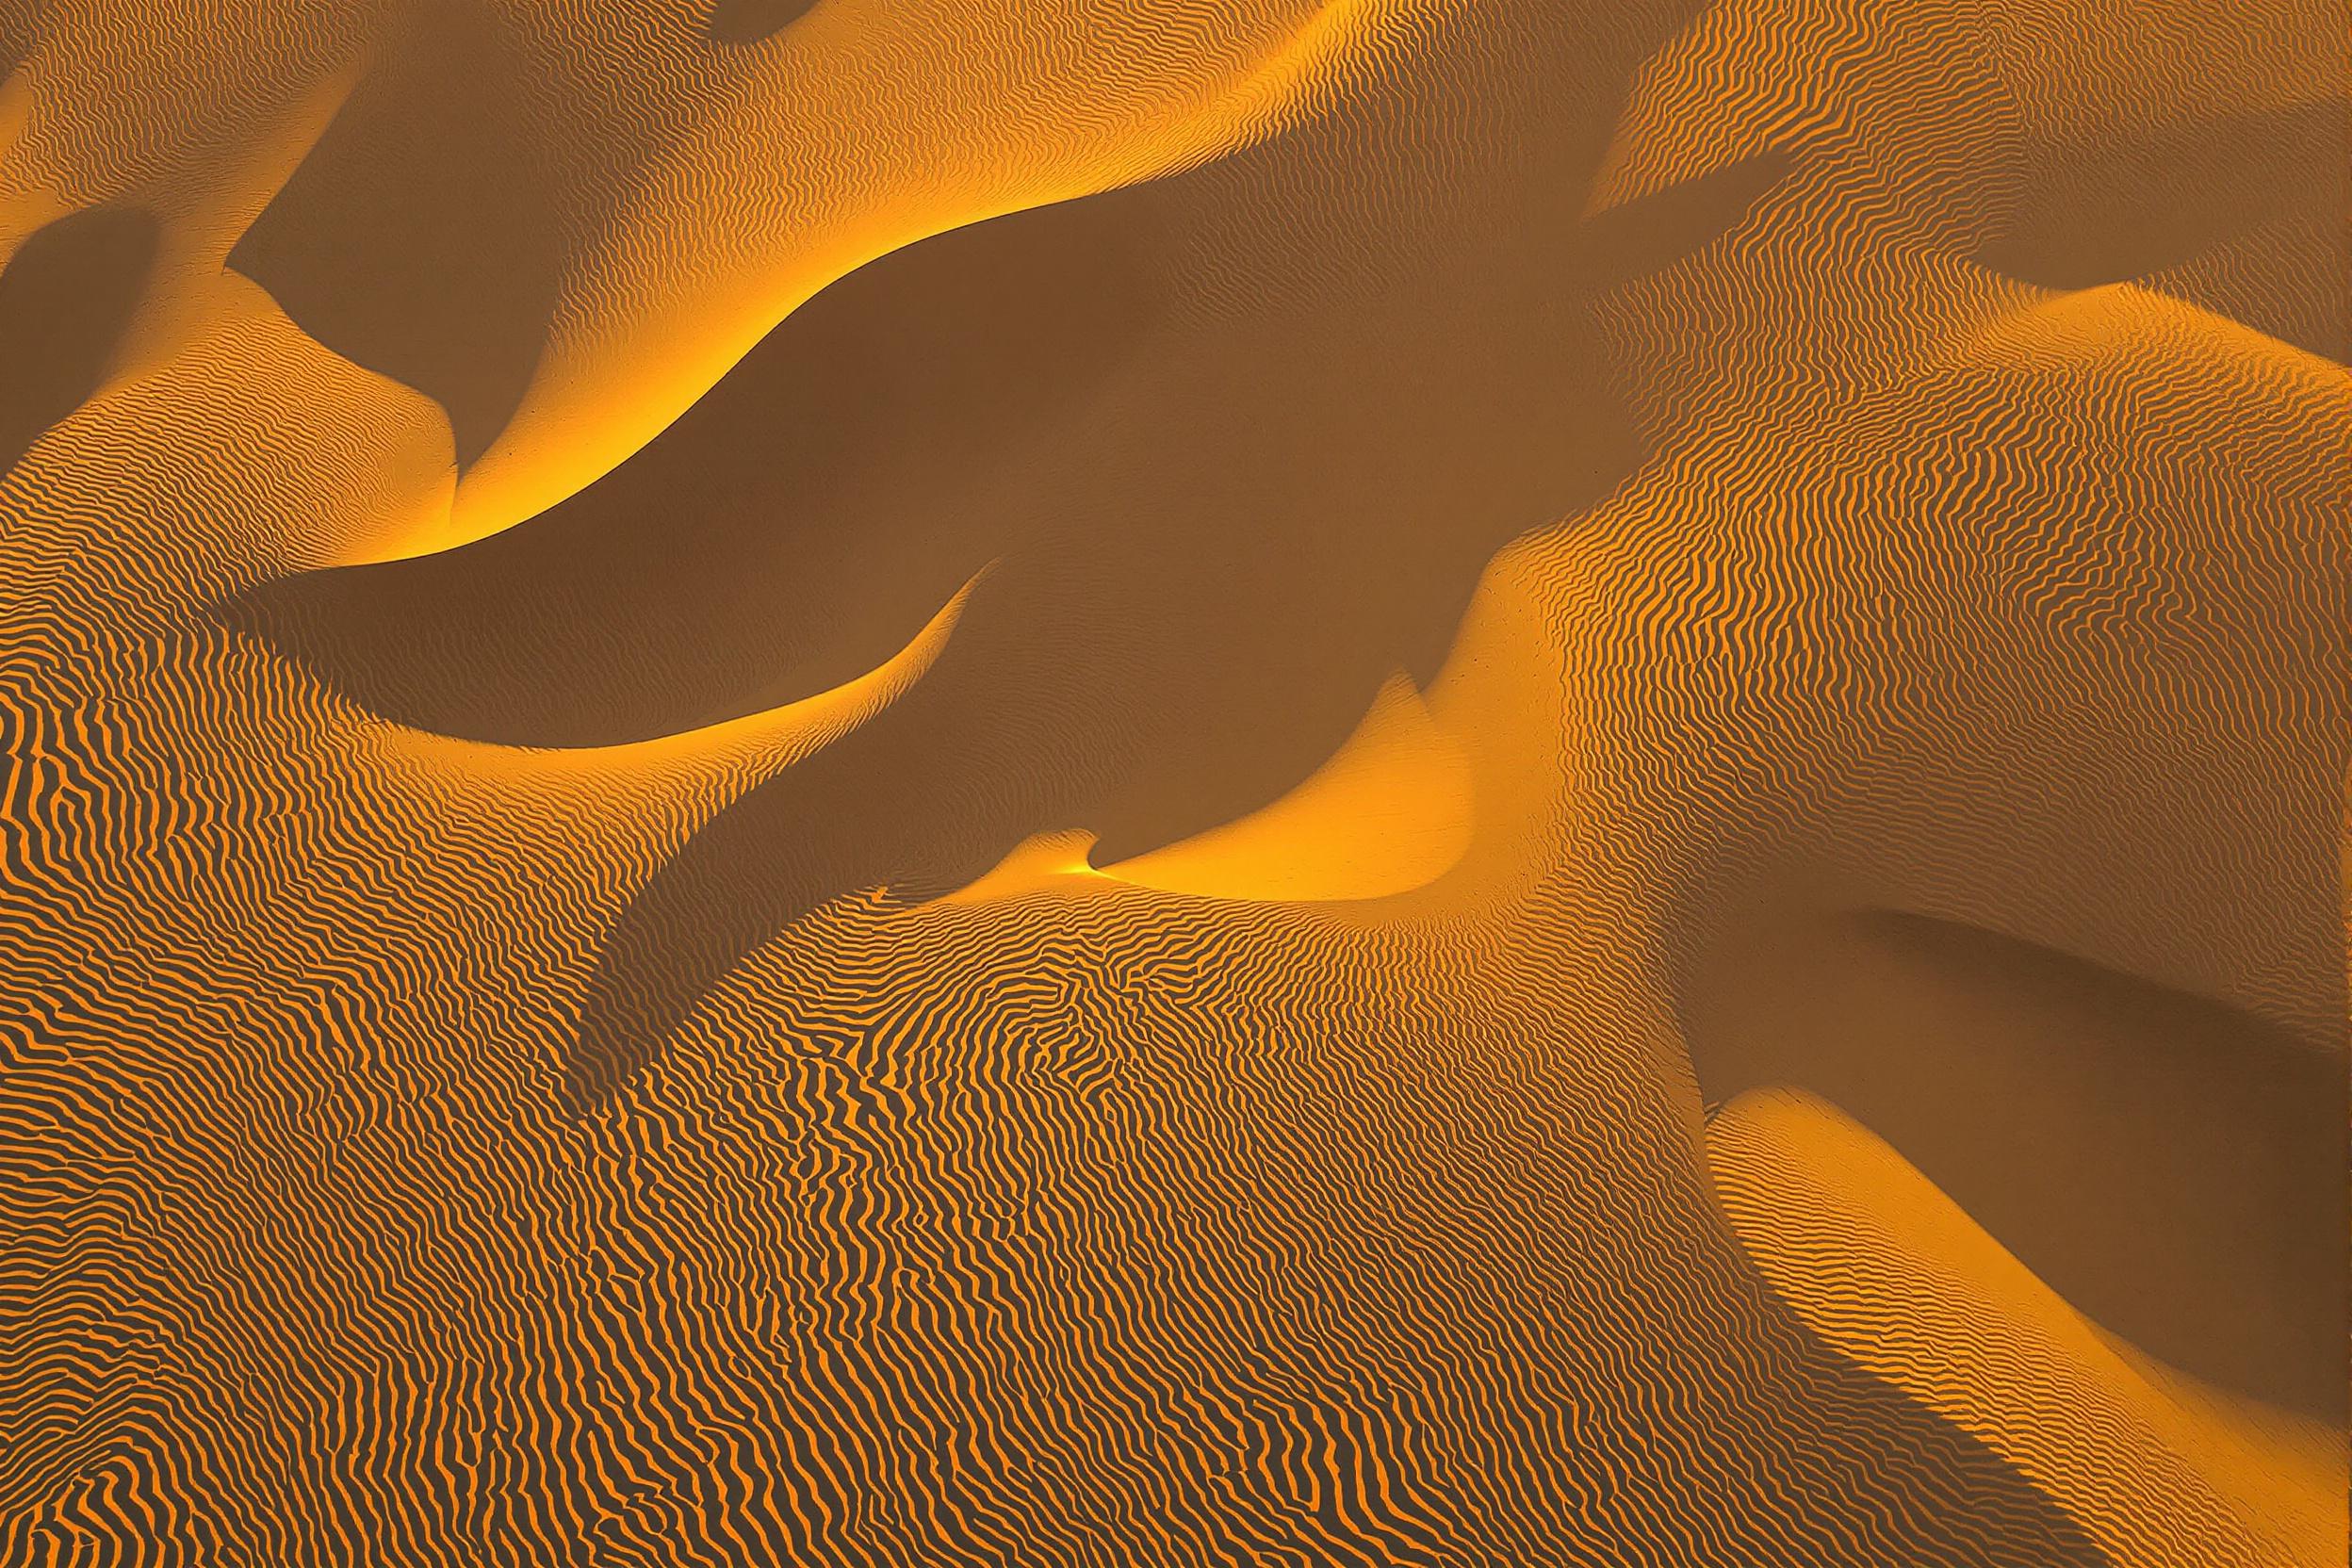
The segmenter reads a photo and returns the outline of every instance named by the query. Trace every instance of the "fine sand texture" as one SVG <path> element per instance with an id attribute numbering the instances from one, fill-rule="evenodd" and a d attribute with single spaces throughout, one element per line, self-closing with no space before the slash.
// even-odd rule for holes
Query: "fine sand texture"
<path id="1" fill-rule="evenodd" d="M 0 0 L 0 1566 L 1319 1568 L 2339 1568 L 2346 1544 L 2346 798 L 2352 765 L 2352 15 L 2304 0 Z"/>

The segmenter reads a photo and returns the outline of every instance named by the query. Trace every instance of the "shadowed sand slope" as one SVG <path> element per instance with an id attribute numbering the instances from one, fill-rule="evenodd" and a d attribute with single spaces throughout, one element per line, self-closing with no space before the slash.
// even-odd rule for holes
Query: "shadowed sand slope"
<path id="1" fill-rule="evenodd" d="M 1576 1565 L 1652 1568 L 2319 1568 L 2344 1545 L 2346 433 L 2343 19 L 2319 6 L 1807 0 L 0 0 L 0 1563 Z"/>

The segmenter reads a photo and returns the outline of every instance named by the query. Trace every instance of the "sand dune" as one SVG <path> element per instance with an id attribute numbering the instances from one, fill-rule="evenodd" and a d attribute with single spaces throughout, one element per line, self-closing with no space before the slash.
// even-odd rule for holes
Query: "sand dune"
<path id="1" fill-rule="evenodd" d="M 2314 5 L 1409 0 L 0 0 L 0 1563 L 2244 1565 L 2343 1558 L 2346 441 L 2344 20 Z"/>

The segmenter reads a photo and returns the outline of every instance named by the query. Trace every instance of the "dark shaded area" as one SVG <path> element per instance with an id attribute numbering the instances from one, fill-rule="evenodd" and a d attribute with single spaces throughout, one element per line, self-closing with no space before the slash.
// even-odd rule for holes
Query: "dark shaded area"
<path id="1" fill-rule="evenodd" d="M 2065 1509 L 1982 1440 L 1853 1361 L 1795 1316 L 1745 1255 L 1740 1255 L 1764 1310 L 1776 1319 L 1788 1343 L 1771 1349 L 1789 1357 L 1790 1403 L 1814 1411 L 1827 1438 L 1805 1457 L 1821 1466 L 1800 1495 L 1814 1499 L 1825 1525 L 1838 1515 L 1823 1500 L 1862 1486 L 1886 1498 L 1908 1499 L 1899 1518 L 1920 1499 L 1953 1495 L 1954 1507 L 1927 1506 L 1934 1538 L 1912 1546 L 1915 1563 L 1991 1568 L 2109 1568 L 2112 1560 Z M 1847 1538 L 1824 1531 L 1799 1559 L 1788 1540 L 1757 1537 L 1734 1545 L 1716 1560 L 1724 1563 L 1842 1563 L 1853 1550 Z M 1771 1517 L 1772 1494 L 1784 1486 L 1774 1464 L 1754 1464 L 1733 1484 L 1753 1487 L 1755 1499 L 1740 1515 L 1759 1520 Z M 1759 1456 L 1773 1438 L 1759 1432 L 1747 1452 Z M 1727 1424 L 1719 1411 L 1699 1416 L 1720 1429 Z"/>
<path id="2" fill-rule="evenodd" d="M 1465 65 L 1462 90 L 1408 89 L 1194 173 L 939 237 L 842 280 L 784 325 L 692 413 L 599 483 L 513 533 L 433 560 L 318 575 L 268 587 L 227 613 L 382 712 L 431 727 L 498 740 L 577 744 L 678 729 L 824 689 L 887 658 L 978 567 L 995 561 L 940 663 L 891 711 L 731 806 L 659 874 L 619 924 L 593 991 L 569 1086 L 582 1105 L 621 1081 L 744 954 L 830 897 L 879 884 L 942 890 L 973 877 L 1033 832 L 1088 828 L 1105 863 L 1236 818 L 1295 785 L 1344 742 L 1390 673 L 1434 674 L 1481 570 L 1504 543 L 1602 498 L 1637 462 L 1629 422 L 1610 396 L 1583 301 L 1602 272 L 1576 220 L 1632 67 L 1655 39 L 1581 36 L 1570 20 L 1537 18 L 1517 57 Z M 1485 134 L 1497 113 L 1529 129 L 1517 139 Z"/>
<path id="3" fill-rule="evenodd" d="M 263 585 L 224 613 L 265 635 L 369 709 L 433 731 L 507 743 L 575 747 L 645 739 L 760 710 L 835 686 L 889 659 L 1004 544 L 1005 506 L 987 504 L 988 486 L 1049 418 L 1093 390 L 1152 326 L 1156 302 L 1133 234 L 1094 204 L 1075 203 L 971 226 L 890 254 L 835 283 L 787 319 L 650 445 L 594 484 L 521 526 L 453 551 L 407 561 L 344 568 Z"/>
<path id="4" fill-rule="evenodd" d="M 436 50 L 389 52 L 384 66 L 359 85 L 315 147 L 231 253 L 229 265 L 265 287 L 302 330 L 337 353 L 436 400 L 449 416 L 461 468 L 484 451 L 512 417 L 539 359 L 556 297 L 564 239 L 555 219 L 518 92 L 452 90 L 447 59 L 464 57 L 466 82 L 520 81 L 522 69 L 484 21 L 455 8 L 435 11 Z"/>
<path id="5" fill-rule="evenodd" d="M 1685 998 L 1686 1028 L 1704 1095 L 1717 1103 L 1751 1087 L 1788 1084 L 1819 1093 L 1883 1136 L 2055 1289 L 2102 1325 L 2183 1370 L 2262 1398 L 2340 1421 L 2344 1408 L 2346 1326 L 2343 1288 L 2347 1100 L 2343 1060 L 2241 1010 L 2065 954 L 1972 926 L 1885 909 L 1764 923 L 1703 964 Z"/>
<path id="6" fill-rule="evenodd" d="M 2348 350 L 2341 277 L 2352 255 L 2344 239 L 2352 110 L 2339 102 L 2180 119 L 2135 137 L 2040 147 L 2007 221 L 1987 237 L 1976 258 L 1984 265 L 2030 284 L 2075 290 L 2145 277 L 2238 240 L 2259 226 L 2280 223 L 2312 226 L 2330 237 L 2337 264 L 2322 279 L 2284 274 L 2215 308 L 2307 351 L 2343 361 Z"/>
<path id="7" fill-rule="evenodd" d="M 1793 160 L 1784 150 L 1770 150 L 1711 170 L 1694 178 L 1606 209 L 1588 221 L 1583 232 L 1595 283 L 1621 283 L 1659 270 L 1701 249 L 1742 221 L 1749 211 L 1788 173 Z"/>
<path id="8" fill-rule="evenodd" d="M 0 276 L 0 474 L 12 467 L 43 433 L 74 412 L 98 389 L 110 368 L 124 331 L 149 283 L 159 244 L 159 224 L 152 214 L 133 208 L 97 206 L 55 220 L 25 239 Z"/>
<path id="9" fill-rule="evenodd" d="M 751 43 L 768 38 L 812 10 L 821 0 L 715 0 L 708 24 L 708 33 L 714 41 L 732 43 Z"/>
<path id="10" fill-rule="evenodd" d="M 590 1000 L 568 1088 L 582 1106 L 627 1076 L 740 956 L 834 894 L 877 884 L 938 891 L 979 875 L 1030 833 L 1070 827 L 1095 832 L 1099 864 L 1140 853 L 1239 816 L 1279 795 L 1336 750 L 1395 669 L 1427 678 L 1442 662 L 1479 571 L 1509 539 L 1596 501 L 1635 464 L 1632 433 L 1607 393 L 1580 295 L 1576 215 L 1615 110 L 1588 90 L 1582 106 L 1524 117 L 1556 139 L 1491 147 L 1453 126 L 1401 135 L 1408 113 L 1462 115 L 1474 106 L 1388 103 L 1184 177 L 1081 203 L 1149 266 L 1161 328 L 995 477 L 939 472 L 935 511 L 973 529 L 954 568 L 999 557 L 939 664 L 893 710 L 722 812 L 644 891 L 619 925 Z M 1058 286 L 1059 309 L 1077 309 L 1078 291 Z M 868 569 L 904 572 L 897 555 Z"/>

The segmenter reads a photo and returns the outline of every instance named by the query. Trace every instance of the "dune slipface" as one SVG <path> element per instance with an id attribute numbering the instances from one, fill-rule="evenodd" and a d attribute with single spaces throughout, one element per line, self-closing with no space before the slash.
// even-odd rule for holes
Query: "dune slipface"
<path id="1" fill-rule="evenodd" d="M 0 0 L 0 1564 L 1488 1564 L 2326 1568 L 2346 1555 L 2344 858 L 2352 408 L 2345 21 L 2339 7 L 2099 0 Z"/>

